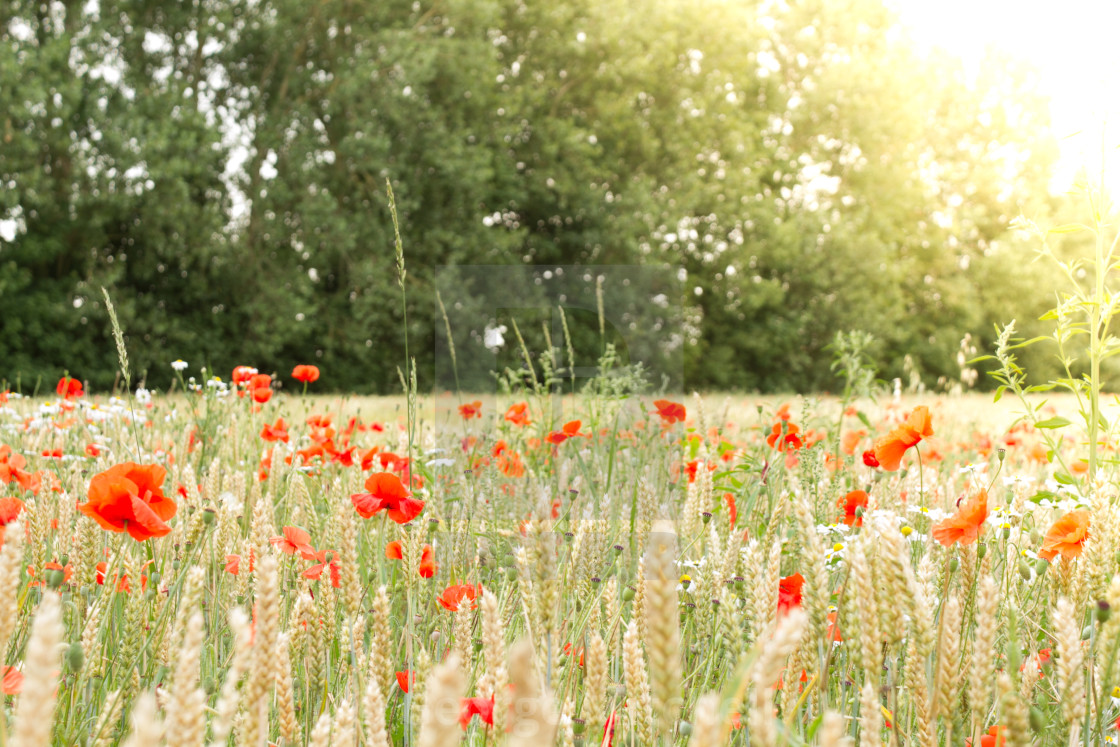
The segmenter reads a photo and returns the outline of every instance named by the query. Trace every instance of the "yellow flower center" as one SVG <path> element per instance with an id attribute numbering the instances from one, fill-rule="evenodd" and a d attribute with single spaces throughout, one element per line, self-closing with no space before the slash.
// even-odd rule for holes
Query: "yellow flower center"
<path id="1" fill-rule="evenodd" d="M 913 528 L 909 526 L 903 526 L 900 531 L 901 531 L 902 535 L 907 537 L 911 535 L 913 531 Z"/>

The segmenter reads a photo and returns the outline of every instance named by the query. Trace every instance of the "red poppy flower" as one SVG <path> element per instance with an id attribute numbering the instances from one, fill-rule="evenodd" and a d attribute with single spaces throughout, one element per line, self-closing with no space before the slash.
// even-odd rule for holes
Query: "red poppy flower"
<path id="1" fill-rule="evenodd" d="M 989 514 L 986 491 L 981 490 L 975 498 L 959 508 L 955 514 L 947 518 L 933 527 L 931 533 L 932 537 L 943 545 L 947 547 L 959 541 L 963 546 L 976 541 Z"/>
<path id="2" fill-rule="evenodd" d="M 163 537 L 172 530 L 166 523 L 177 511 L 176 503 L 162 493 L 162 485 L 167 471 L 159 465 L 140 465 L 130 462 L 124 462 L 96 475 L 91 479 L 88 491 L 89 502 L 77 506 L 80 512 L 94 519 L 104 529 L 115 532 L 126 532 L 137 541 L 144 541 L 152 537 Z"/>
<path id="3" fill-rule="evenodd" d="M 802 596 L 802 587 L 805 579 L 798 573 L 791 576 L 782 578 L 779 585 L 778 614 L 781 615 L 801 606 Z"/>
<path id="4" fill-rule="evenodd" d="M 226 564 L 224 568 L 226 572 L 236 576 L 239 575 L 240 555 L 234 554 L 225 555 Z"/>
<path id="5" fill-rule="evenodd" d="M 927 406 L 918 406 L 913 410 L 904 424 L 894 429 L 888 435 L 876 440 L 874 447 L 875 457 L 882 469 L 886 471 L 895 471 L 899 469 L 902 456 L 907 449 L 918 444 L 922 439 L 934 435 L 931 425 L 931 416 Z"/>
<path id="6" fill-rule="evenodd" d="M 370 518 L 383 510 L 387 511 L 389 518 L 399 524 L 406 524 L 418 516 L 425 506 L 424 502 L 413 498 L 396 475 L 386 472 L 372 474 L 365 482 L 366 493 L 352 495 L 351 500 L 359 515 L 365 518 Z"/>
<path id="7" fill-rule="evenodd" d="M 238 366 L 233 369 L 231 376 L 232 382 L 236 385 L 248 384 L 252 377 L 258 373 L 257 369 L 249 366 Z"/>
<path id="8" fill-rule="evenodd" d="M 335 588 L 340 588 L 341 580 L 341 571 L 337 552 L 333 550 L 324 550 L 318 552 L 314 559 L 321 561 L 321 562 L 309 568 L 303 572 L 302 577 L 314 580 L 319 580 L 324 570 L 329 570 L 330 583 Z M 330 560 L 326 560 L 329 552 Z"/>
<path id="9" fill-rule="evenodd" d="M 471 600 L 471 609 L 476 609 L 477 605 L 475 601 L 477 597 L 482 594 L 481 584 L 474 586 L 468 584 L 448 586 L 437 600 L 441 606 L 453 612 L 457 611 L 464 598 Z"/>
<path id="10" fill-rule="evenodd" d="M 461 416 L 465 421 L 473 418 L 481 418 L 482 401 L 475 401 L 470 403 L 461 404 L 458 409 Z"/>
<path id="11" fill-rule="evenodd" d="M 0 500 L 0 547 L 3 547 L 5 533 L 4 528 L 9 524 L 16 521 L 24 507 L 23 502 L 17 498 L 13 497 L 2 497 Z"/>
<path id="12" fill-rule="evenodd" d="M 403 692 L 408 693 L 410 688 L 410 682 L 415 683 L 415 673 L 410 670 L 405 670 L 396 672 L 396 678 L 398 685 Z"/>
<path id="13" fill-rule="evenodd" d="M 684 422 L 686 415 L 686 407 L 682 404 L 663 399 L 654 401 L 655 411 L 661 418 L 664 427 L 670 426 L 677 422 Z"/>
<path id="14" fill-rule="evenodd" d="M 97 444 L 93 443 L 86 444 L 85 451 L 86 455 L 95 458 L 100 456 L 101 452 L 100 448 Z"/>
<path id="15" fill-rule="evenodd" d="M 1090 514 L 1085 509 L 1071 512 L 1057 520 L 1046 533 L 1042 547 L 1039 552 L 1039 557 L 1051 561 L 1059 554 L 1067 560 L 1071 560 L 1081 555 L 1084 543 L 1089 536 Z"/>
<path id="16" fill-rule="evenodd" d="M 293 379 L 305 383 L 309 383 L 317 381 L 320 377 L 320 371 L 318 367 L 313 365 L 296 365 L 291 374 Z"/>
<path id="17" fill-rule="evenodd" d="M 858 514 L 858 510 L 868 506 L 869 496 L 864 490 L 856 490 L 848 493 L 838 501 L 838 506 L 844 508 L 844 516 L 843 523 L 849 526 L 862 526 L 863 521 L 862 516 Z"/>
<path id="18" fill-rule="evenodd" d="M 878 459 L 876 458 L 874 450 L 865 450 L 862 455 L 862 460 L 865 465 L 869 467 L 876 468 L 880 466 Z"/>
<path id="19" fill-rule="evenodd" d="M 766 439 L 769 446 L 776 449 L 780 452 L 795 451 L 803 447 L 803 440 L 797 435 L 801 430 L 796 424 L 784 421 L 780 421 L 773 424 L 771 433 Z"/>
<path id="20" fill-rule="evenodd" d="M 420 576 L 424 578 L 432 578 L 438 571 L 438 564 L 435 560 L 434 551 L 431 545 L 426 544 L 423 546 L 419 572 Z M 387 559 L 396 560 L 403 560 L 403 550 L 400 541 L 393 541 L 386 544 L 385 554 Z"/>
<path id="21" fill-rule="evenodd" d="M 117 593 L 130 593 L 131 589 L 129 578 L 127 574 L 114 577 Z M 95 567 L 95 580 L 98 585 L 104 585 L 106 580 L 107 562 L 100 562 Z M 146 590 L 146 585 L 148 580 L 148 576 L 141 574 L 141 591 Z M 143 565 L 147 566 L 151 561 Z"/>
<path id="22" fill-rule="evenodd" d="M 724 493 L 724 499 L 729 511 L 729 522 L 731 527 L 733 528 L 737 521 L 737 507 L 734 495 L 730 492 Z"/>
<path id="23" fill-rule="evenodd" d="M 68 376 L 61 378 L 56 386 L 56 393 L 60 396 L 67 400 L 76 399 L 84 395 L 82 382 Z"/>
<path id="24" fill-rule="evenodd" d="M 532 422 L 529 420 L 527 410 L 528 406 L 526 402 L 521 402 L 510 406 L 505 415 L 505 420 L 510 422 L 518 426 L 527 426 Z"/>
<path id="25" fill-rule="evenodd" d="M 463 730 L 467 729 L 471 720 L 475 715 L 479 716 L 480 720 L 488 726 L 494 726 L 493 714 L 496 696 L 492 695 L 488 698 L 484 697 L 462 698 L 459 722 Z"/>
<path id="26" fill-rule="evenodd" d="M 269 542 L 283 553 L 293 555 L 299 552 L 304 559 L 312 560 L 316 559 L 317 553 L 310 543 L 310 536 L 308 532 L 300 527 L 286 526 L 282 530 L 282 536 L 275 536 L 270 538 Z"/>
<path id="27" fill-rule="evenodd" d="M 283 418 L 278 418 L 274 424 L 265 424 L 259 434 L 261 439 L 267 442 L 273 442 L 280 441 L 287 443 L 291 440 L 287 429 L 287 425 Z"/>
<path id="28" fill-rule="evenodd" d="M 249 379 L 248 386 L 255 402 L 262 404 L 268 401 L 272 397 L 271 382 L 271 377 L 266 374 L 255 374 Z"/>

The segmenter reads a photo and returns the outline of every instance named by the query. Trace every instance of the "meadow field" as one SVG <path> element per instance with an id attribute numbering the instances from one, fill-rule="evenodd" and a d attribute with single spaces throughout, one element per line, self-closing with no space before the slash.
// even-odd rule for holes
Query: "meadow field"
<path id="1" fill-rule="evenodd" d="M 7 526 L 0 558 L 0 650 L 5 651 L 3 743 L 15 745 L 490 745 L 843 745 L 1061 745 L 1113 743 L 1120 709 L 1116 656 L 1120 641 L 1120 578 L 1115 579 L 1120 523 L 1114 483 L 1088 480 L 1084 438 L 1076 434 L 1074 398 L 1019 400 L 980 394 L 861 398 L 598 394 L 542 396 L 329 397 L 273 390 L 273 377 L 241 368 L 228 381 L 186 382 L 178 393 L 107 397 L 64 377 L 53 398 L 0 395 L 0 520 Z M 1102 464 L 1115 457 L 1113 443 L 1103 441 Z"/>

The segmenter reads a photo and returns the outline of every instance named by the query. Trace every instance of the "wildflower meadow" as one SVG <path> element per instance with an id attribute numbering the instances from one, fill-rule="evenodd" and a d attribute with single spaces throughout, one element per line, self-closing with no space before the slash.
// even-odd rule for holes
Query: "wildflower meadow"
<path id="1" fill-rule="evenodd" d="M 1117 212 L 1104 164 L 1115 145 L 1102 125 L 1100 174 L 1057 196 L 1058 140 L 1040 84 L 1080 87 L 1088 104 L 1114 107 L 1114 20 L 1063 7 L 1040 17 L 999 7 L 1000 30 L 1077 67 L 1073 76 L 1043 75 L 990 47 L 982 60 L 957 57 L 898 21 L 898 10 L 955 18 L 954 42 L 976 30 L 983 1 L 954 13 L 919 0 L 348 0 L 217 2 L 0 0 L 0 747 L 1095 747 L 1120 743 L 1120 396 Z"/>
<path id="2" fill-rule="evenodd" d="M 124 390 L 92 393 L 77 376 L 63 375 L 50 397 L 0 393 L 0 522 L 0 651 L 4 651 L 2 739 L 12 745 L 671 745 L 1068 745 L 1114 743 L 1120 716 L 1120 639 L 1117 487 L 1106 475 L 1116 447 L 1107 434 L 1090 450 L 1072 425 L 1079 409 L 1097 411 L 1104 435 L 1113 413 L 1094 387 L 1077 385 L 1051 402 L 1024 387 L 1011 325 L 1004 330 L 994 357 L 1001 395 L 889 391 L 876 384 L 855 335 L 838 335 L 836 367 L 847 384 L 841 396 L 792 398 L 658 394 L 609 347 L 583 391 L 565 391 L 561 347 L 525 357 L 521 369 L 506 371 L 498 394 L 421 396 L 403 373 L 405 396 L 377 399 L 315 395 L 331 371 L 303 363 L 280 375 L 238 365 L 226 378 L 176 359 L 174 390 L 157 394 L 131 385 L 127 344 L 114 326 Z"/>

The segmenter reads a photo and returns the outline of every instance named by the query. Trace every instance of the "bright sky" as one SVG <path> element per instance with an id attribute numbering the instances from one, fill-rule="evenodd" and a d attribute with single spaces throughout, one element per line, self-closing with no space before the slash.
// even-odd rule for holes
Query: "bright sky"
<path id="1" fill-rule="evenodd" d="M 1087 166 L 1094 182 L 1099 178 L 1102 122 L 1106 123 L 1106 181 L 1113 196 L 1120 195 L 1120 6 L 1119 0 L 886 0 L 896 8 L 919 42 L 940 46 L 961 57 L 967 65 L 978 62 L 988 44 L 1028 61 L 1039 70 L 1041 91 L 1050 97 L 1054 134 L 1061 148 L 1061 158 L 1052 188 L 1060 192 L 1068 188 L 1079 168 Z"/>

